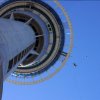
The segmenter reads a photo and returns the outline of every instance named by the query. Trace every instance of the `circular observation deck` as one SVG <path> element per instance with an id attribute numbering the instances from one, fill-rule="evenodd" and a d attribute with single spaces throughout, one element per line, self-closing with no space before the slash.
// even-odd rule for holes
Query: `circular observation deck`
<path id="1" fill-rule="evenodd" d="M 30 53 L 27 57 L 8 78 L 7 81 L 15 84 L 22 85 L 28 85 L 37 84 L 42 82 L 51 78 L 56 74 L 63 68 L 67 61 L 69 57 L 72 50 L 73 44 L 73 31 L 71 22 L 69 17 L 66 11 L 58 0 L 6 0 L 8 1 L 4 1 L 0 6 L 0 17 L 7 18 L 5 19 L 10 19 L 26 23 L 28 25 L 32 28 L 35 33 L 36 42 L 32 52 L 30 52 Z"/>
<path id="2" fill-rule="evenodd" d="M 0 15 L 0 17 L 6 18 L 8 19 L 12 17 L 13 19 L 19 21 L 24 22 L 30 26 L 35 31 L 36 43 L 32 50 L 35 52 L 30 53 L 24 61 L 19 65 L 17 69 L 14 73 L 15 74 L 19 76 L 25 76 L 35 75 L 43 73 L 43 72 L 48 70 L 57 60 L 61 54 L 63 49 L 64 43 L 64 28 L 62 23 L 61 20 L 56 12 L 47 4 L 40 0 L 36 1 L 38 0 L 27 1 L 29 0 L 15 0 L 17 1 L 12 0 L 7 2 L 1 6 Z"/>

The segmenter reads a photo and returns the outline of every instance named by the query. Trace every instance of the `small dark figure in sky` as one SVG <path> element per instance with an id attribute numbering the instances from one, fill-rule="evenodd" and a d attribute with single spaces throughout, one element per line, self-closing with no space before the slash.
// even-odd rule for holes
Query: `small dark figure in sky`
<path id="1" fill-rule="evenodd" d="M 76 68 L 78 65 L 75 63 L 73 63 L 74 67 Z"/>

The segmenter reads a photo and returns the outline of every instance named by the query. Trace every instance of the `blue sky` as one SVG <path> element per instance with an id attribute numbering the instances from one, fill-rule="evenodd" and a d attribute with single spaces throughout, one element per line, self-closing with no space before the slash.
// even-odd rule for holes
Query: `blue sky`
<path id="1" fill-rule="evenodd" d="M 11 84 L 6 82 L 4 83 L 3 100 L 52 100 L 50 99 L 55 100 L 100 100 L 100 60 L 99 62 L 100 56 L 99 57 L 100 53 L 99 54 L 100 48 L 99 44 L 100 42 L 100 1 L 78 1 L 80 0 L 74 1 L 66 1 L 62 0 L 61 2 L 62 4 L 68 12 L 71 20 L 72 22 L 74 33 L 74 46 L 72 54 L 71 53 L 72 57 L 70 57 L 67 63 L 63 69 L 63 70 L 50 80 L 43 83 L 37 85 L 27 86 L 19 86 Z M 77 68 L 74 68 L 72 63 L 74 62 L 78 64 Z"/>

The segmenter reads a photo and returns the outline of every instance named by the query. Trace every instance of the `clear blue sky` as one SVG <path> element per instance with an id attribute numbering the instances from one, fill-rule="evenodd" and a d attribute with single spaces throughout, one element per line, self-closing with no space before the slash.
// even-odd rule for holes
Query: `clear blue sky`
<path id="1" fill-rule="evenodd" d="M 100 100 L 100 55 L 100 43 L 100 1 L 78 1 L 80 0 L 74 1 L 66 1 L 62 0 L 61 2 L 62 4 L 68 12 L 70 16 L 73 25 L 74 33 L 74 46 L 72 56 L 68 61 L 65 68 L 63 68 L 63 70 L 50 80 L 43 83 L 37 85 L 27 86 L 19 86 L 15 85 L 5 82 L 4 85 L 3 100 Z M 78 67 L 75 69 L 72 64 L 74 62 L 78 63 Z"/>

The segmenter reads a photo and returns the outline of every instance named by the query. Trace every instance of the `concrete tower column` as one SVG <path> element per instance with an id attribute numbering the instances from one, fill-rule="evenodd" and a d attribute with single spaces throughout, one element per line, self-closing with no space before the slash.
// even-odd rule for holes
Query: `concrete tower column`
<path id="1" fill-rule="evenodd" d="M 17 21 L 11 20 L 13 19 L 8 19 L 0 18 L 0 100 L 1 100 L 2 96 L 3 80 L 5 80 L 9 75 L 15 71 L 19 64 L 21 64 L 26 57 L 27 57 L 29 53 L 31 53 L 35 43 L 35 33 L 31 27 L 25 23 Z"/>
<path id="2" fill-rule="evenodd" d="M 2 96 L 3 84 L 3 72 L 2 67 L 1 56 L 0 58 L 0 100 L 1 100 Z"/>

